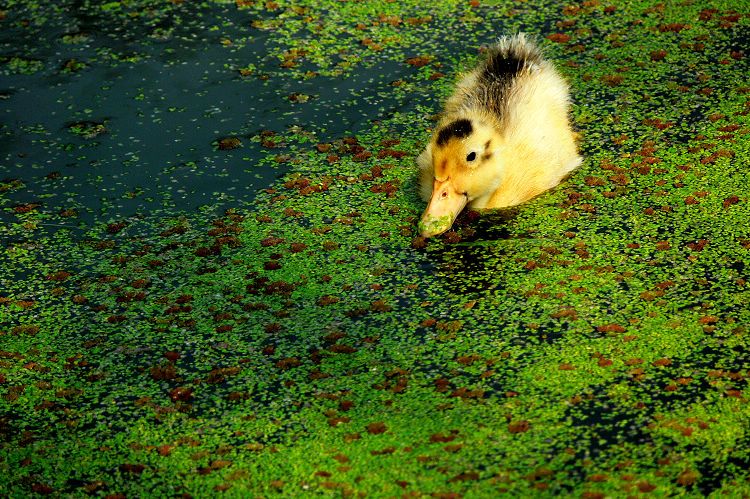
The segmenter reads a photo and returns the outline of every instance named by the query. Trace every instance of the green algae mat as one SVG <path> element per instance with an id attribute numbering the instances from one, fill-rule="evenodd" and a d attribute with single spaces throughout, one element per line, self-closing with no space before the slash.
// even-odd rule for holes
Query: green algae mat
<path id="1" fill-rule="evenodd" d="M 750 9 L 746 1 L 552 2 L 447 1 L 426 9 L 420 2 L 123 0 L 46 2 L 1 0 L 0 19 L 0 496 L 207 497 L 341 496 L 346 497 L 750 497 L 750 79 Z M 417 194 L 415 160 L 459 71 L 469 68 L 498 35 L 520 31 L 532 34 L 570 82 L 584 163 L 563 185 L 518 208 L 462 215 L 453 230 L 434 240 L 417 238 L 416 224 L 424 207 Z"/>

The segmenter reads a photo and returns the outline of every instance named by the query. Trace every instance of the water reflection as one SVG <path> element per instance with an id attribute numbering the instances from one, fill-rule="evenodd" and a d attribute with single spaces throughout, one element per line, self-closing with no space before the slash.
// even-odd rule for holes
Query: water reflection
<path id="1" fill-rule="evenodd" d="M 497 279 L 503 274 L 497 272 L 498 262 L 508 257 L 507 245 L 502 242 L 519 236 L 514 234 L 513 221 L 519 212 L 519 207 L 504 209 L 480 213 L 468 211 L 459 216 L 452 230 L 460 236 L 460 241 L 453 244 L 432 244 L 428 246 L 428 255 L 434 266 L 433 274 L 438 277 L 437 282 L 453 293 L 468 295 L 482 294 L 494 289 L 503 289 L 503 283 Z M 447 239 L 456 237 L 448 234 Z"/>

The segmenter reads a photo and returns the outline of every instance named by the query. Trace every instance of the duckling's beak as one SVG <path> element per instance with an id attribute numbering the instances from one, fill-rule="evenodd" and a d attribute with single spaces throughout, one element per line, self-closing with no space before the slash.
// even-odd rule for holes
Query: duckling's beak
<path id="1" fill-rule="evenodd" d="M 430 237 L 441 234 L 449 229 L 459 214 L 467 204 L 468 199 L 467 194 L 458 192 L 451 183 L 450 179 L 440 181 L 436 179 L 433 185 L 433 191 L 432 196 L 418 226 L 419 231 L 423 237 Z"/>

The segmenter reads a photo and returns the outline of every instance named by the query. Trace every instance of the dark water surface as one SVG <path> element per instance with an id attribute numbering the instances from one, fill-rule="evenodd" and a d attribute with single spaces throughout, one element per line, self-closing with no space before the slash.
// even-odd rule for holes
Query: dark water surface
<path id="1" fill-rule="evenodd" d="M 391 82 L 405 74 L 405 67 L 386 60 L 341 77 L 318 77 L 305 81 L 264 74 L 264 68 L 278 74 L 278 61 L 266 55 L 267 34 L 248 27 L 254 17 L 232 8 L 186 6 L 179 18 L 196 20 L 171 26 L 167 31 L 135 24 L 111 26 L 75 7 L 62 10 L 71 16 L 58 21 L 58 30 L 39 31 L 33 40 L 20 28 L 16 36 L 6 33 L 3 52 L 6 57 L 32 52 L 45 68 L 30 75 L 3 75 L 0 85 L 3 141 L 0 145 L 3 178 L 21 180 L 25 186 L 11 195 L 19 203 L 41 202 L 45 211 L 78 210 L 82 223 L 141 214 L 162 209 L 189 213 L 200 207 L 228 208 L 252 201 L 259 189 L 268 187 L 289 167 L 266 160 L 261 134 L 284 133 L 291 129 L 323 142 L 368 129 L 372 121 L 414 108 L 410 103 L 386 94 Z M 237 149 L 219 150 L 218 141 L 227 137 L 237 137 L 242 145 Z M 70 59 L 86 62 L 85 67 L 67 75 L 62 68 Z M 241 47 L 222 46 L 221 39 L 242 37 Z M 201 29 L 200 19 L 208 25 L 221 25 L 221 32 Z M 256 67 L 249 76 L 241 76 L 239 68 Z M 63 37 L 74 37 L 75 43 L 63 43 Z M 75 126 L 85 130 L 75 134 Z"/>

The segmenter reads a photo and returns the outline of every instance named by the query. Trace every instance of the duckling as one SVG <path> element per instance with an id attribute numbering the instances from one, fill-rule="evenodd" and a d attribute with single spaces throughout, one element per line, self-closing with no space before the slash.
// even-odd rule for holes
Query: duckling
<path id="1" fill-rule="evenodd" d="M 423 237 L 435 236 L 449 229 L 459 214 L 467 206 L 476 210 L 507 207 L 522 203 L 555 186 L 583 161 L 577 150 L 576 137 L 569 120 L 570 99 L 568 85 L 549 61 L 544 59 L 539 48 L 522 34 L 500 38 L 497 44 L 491 47 L 483 61 L 460 80 L 454 93 L 449 97 L 430 142 L 418 157 L 420 194 L 428 204 L 418 227 Z"/>

